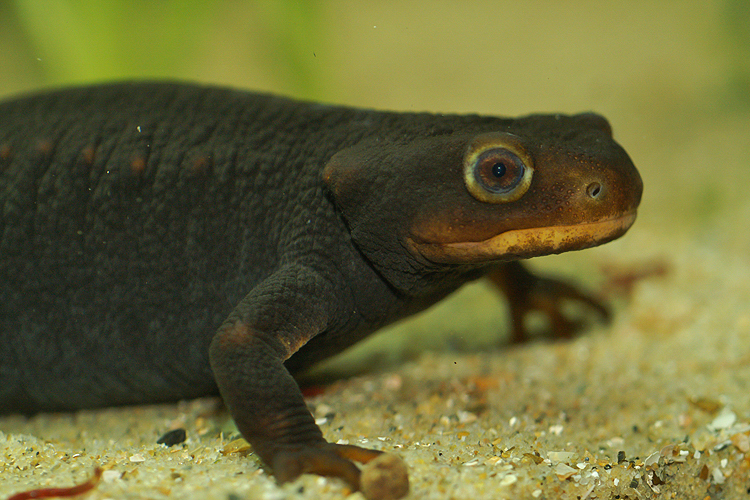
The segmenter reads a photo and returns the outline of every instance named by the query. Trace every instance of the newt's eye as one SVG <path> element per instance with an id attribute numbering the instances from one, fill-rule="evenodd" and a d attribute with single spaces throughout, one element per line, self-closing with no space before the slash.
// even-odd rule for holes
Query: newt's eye
<path id="1" fill-rule="evenodd" d="M 481 201 L 491 203 L 502 203 L 517 200 L 528 190 L 530 184 L 533 171 L 529 158 L 519 149 L 513 146 L 510 134 L 487 134 L 476 138 L 469 147 L 464 160 L 464 173 L 465 183 L 471 195 Z"/>

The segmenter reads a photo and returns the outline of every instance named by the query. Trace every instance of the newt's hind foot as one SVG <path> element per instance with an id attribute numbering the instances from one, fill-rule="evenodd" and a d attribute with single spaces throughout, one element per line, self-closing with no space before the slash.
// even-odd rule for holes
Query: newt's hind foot
<path id="1" fill-rule="evenodd" d="M 576 302 L 594 310 L 605 321 L 610 321 L 611 314 L 607 306 L 594 297 L 565 282 L 551 278 L 536 276 L 524 268 L 520 263 L 510 262 L 489 275 L 492 282 L 502 290 L 509 302 L 512 325 L 511 342 L 520 343 L 528 340 L 529 334 L 525 319 L 529 313 L 539 311 L 548 318 L 552 335 L 558 338 L 571 338 L 584 326 L 585 322 L 568 318 L 563 311 L 563 303 L 568 302 Z"/>

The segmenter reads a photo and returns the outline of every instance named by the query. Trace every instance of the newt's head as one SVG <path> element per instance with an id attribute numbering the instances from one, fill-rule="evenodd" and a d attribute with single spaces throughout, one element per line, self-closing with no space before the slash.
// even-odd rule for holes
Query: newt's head
<path id="1" fill-rule="evenodd" d="M 331 159 L 324 172 L 324 178 L 349 225 L 355 241 L 369 257 L 407 250 L 417 261 L 439 264 L 477 264 L 490 261 L 518 259 L 586 248 L 607 242 L 624 234 L 634 221 L 642 192 L 642 180 L 626 152 L 613 140 L 610 127 L 605 118 L 592 114 L 573 115 L 535 115 L 513 120 L 499 120 L 474 126 L 468 134 L 459 126 L 457 132 L 395 143 L 382 143 L 372 140 L 339 152 Z"/>

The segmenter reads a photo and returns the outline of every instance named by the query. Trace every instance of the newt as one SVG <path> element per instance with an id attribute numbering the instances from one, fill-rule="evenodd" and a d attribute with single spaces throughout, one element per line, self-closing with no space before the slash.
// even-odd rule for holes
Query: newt
<path id="1" fill-rule="evenodd" d="M 368 462 L 381 452 L 327 442 L 308 410 L 294 376 L 388 324 L 429 307 L 469 281 L 488 276 L 510 299 L 514 340 L 524 339 L 523 315 L 534 308 L 544 310 L 563 334 L 568 326 L 557 303 L 572 298 L 605 312 L 599 303 L 573 286 L 532 274 L 520 261 L 532 257 L 588 248 L 620 237 L 634 223 L 643 181 L 625 150 L 614 140 L 608 120 L 594 113 L 533 115 L 518 118 L 378 111 L 320 104 L 224 88 L 175 83 L 117 83 L 65 89 L 21 96 L 0 104 L 0 413 L 30 413 L 164 402 L 220 394 L 242 435 L 281 483 L 309 473 L 340 477 L 357 490 L 361 473 L 355 462 Z"/>

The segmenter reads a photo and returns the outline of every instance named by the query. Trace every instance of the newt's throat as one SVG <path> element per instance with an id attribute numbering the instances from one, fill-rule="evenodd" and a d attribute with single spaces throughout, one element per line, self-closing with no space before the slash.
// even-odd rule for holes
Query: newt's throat
<path id="1" fill-rule="evenodd" d="M 588 223 L 523 229 L 507 231 L 482 241 L 472 242 L 434 243 L 410 240 L 410 244 L 422 255 L 430 261 L 442 263 L 477 263 L 496 260 L 511 260 L 560 253 L 567 251 L 584 249 L 602 244 L 622 236 L 636 220 L 636 210 L 613 218 Z"/>

